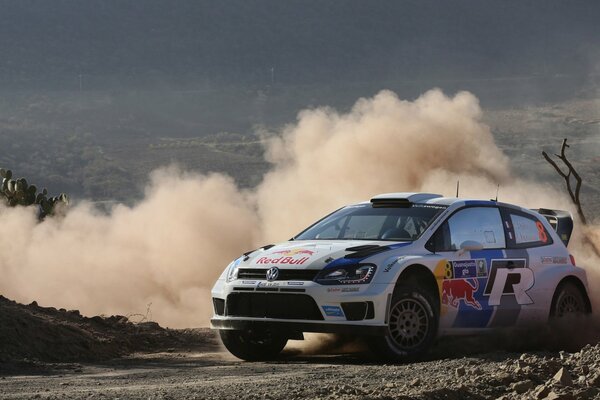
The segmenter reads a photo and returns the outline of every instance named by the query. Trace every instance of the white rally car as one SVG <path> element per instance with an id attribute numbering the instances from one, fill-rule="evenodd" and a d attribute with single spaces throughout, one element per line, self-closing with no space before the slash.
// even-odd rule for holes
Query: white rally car
<path id="1" fill-rule="evenodd" d="M 573 228 L 573 220 L 568 212 L 543 209 L 534 211 L 494 201 L 469 200 L 424 193 L 394 193 L 379 195 L 367 202 L 341 208 L 316 223 L 287 242 L 266 246 L 243 255 L 227 267 L 212 289 L 214 316 L 211 320 L 212 328 L 219 330 L 223 343 L 232 354 L 246 360 L 270 359 L 280 353 L 289 339 L 303 339 L 303 332 L 321 332 L 366 335 L 371 348 L 383 357 L 401 361 L 423 354 L 438 336 L 477 333 L 500 327 L 517 327 L 546 322 L 552 317 L 591 312 L 585 270 L 576 266 L 566 247 Z"/>

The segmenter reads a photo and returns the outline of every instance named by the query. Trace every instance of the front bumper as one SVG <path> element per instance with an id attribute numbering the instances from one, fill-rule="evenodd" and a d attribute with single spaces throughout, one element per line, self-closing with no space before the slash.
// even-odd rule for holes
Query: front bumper
<path id="1" fill-rule="evenodd" d="M 353 334 L 358 335 L 384 335 L 387 328 L 386 314 L 389 300 L 391 296 L 389 285 L 379 284 L 340 286 L 327 286 L 308 281 L 275 282 L 239 280 L 229 283 L 219 279 L 212 291 L 213 302 L 215 306 L 215 313 L 210 325 L 214 329 L 246 330 L 251 329 L 271 329 L 293 333 L 310 332 Z"/>
<path id="2" fill-rule="evenodd" d="M 211 328 L 221 330 L 267 330 L 293 334 L 305 332 L 332 333 L 345 334 L 382 336 L 386 334 L 387 326 L 377 326 L 333 323 L 286 321 L 274 321 L 270 320 L 264 321 L 237 319 L 213 318 L 211 321 Z"/>

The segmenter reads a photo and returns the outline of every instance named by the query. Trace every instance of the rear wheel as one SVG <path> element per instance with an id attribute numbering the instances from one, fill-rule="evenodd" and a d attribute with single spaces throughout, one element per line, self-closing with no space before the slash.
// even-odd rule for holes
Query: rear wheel
<path id="1" fill-rule="evenodd" d="M 370 346 L 377 355 L 393 361 L 408 361 L 417 359 L 426 353 L 436 337 L 439 319 L 439 313 L 434 296 L 428 291 L 414 284 L 405 283 L 397 286 L 392 297 L 388 318 L 388 328 L 386 336 L 375 338 L 370 342 Z"/>
<path id="2" fill-rule="evenodd" d="M 571 282 L 563 282 L 556 290 L 553 299 L 551 313 L 551 317 L 558 318 L 563 318 L 569 316 L 580 316 L 587 313 L 587 304 L 584 295 L 578 287 Z"/>
<path id="3" fill-rule="evenodd" d="M 254 361 L 271 360 L 276 358 L 284 348 L 287 342 L 288 338 L 269 331 L 263 331 L 220 330 L 219 333 L 222 341 L 228 351 L 238 358 L 248 361 Z"/>

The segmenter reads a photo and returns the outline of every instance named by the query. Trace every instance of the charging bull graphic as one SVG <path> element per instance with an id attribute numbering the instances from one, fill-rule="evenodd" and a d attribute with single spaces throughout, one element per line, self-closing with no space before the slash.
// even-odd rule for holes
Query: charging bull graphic
<path id="1" fill-rule="evenodd" d="M 467 305 L 478 310 L 482 309 L 481 305 L 473 296 L 479 287 L 479 283 L 477 279 L 448 279 L 443 281 L 442 286 L 442 304 L 451 306 L 458 309 L 460 299 Z M 474 281 L 473 285 L 469 282 L 470 280 Z"/>

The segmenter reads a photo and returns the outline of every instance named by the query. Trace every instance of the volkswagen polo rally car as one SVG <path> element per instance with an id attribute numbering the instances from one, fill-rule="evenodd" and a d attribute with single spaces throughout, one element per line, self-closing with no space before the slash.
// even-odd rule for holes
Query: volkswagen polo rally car
<path id="1" fill-rule="evenodd" d="M 577 266 L 566 248 L 573 228 L 573 220 L 569 212 L 545 209 L 533 210 L 494 201 L 469 200 L 424 193 L 394 193 L 378 195 L 367 202 L 344 207 L 327 216 L 288 241 L 247 252 L 227 266 L 212 290 L 214 313 L 211 323 L 230 352 L 241 359 L 252 360 L 273 358 L 283 349 L 289 339 L 303 339 L 303 332 L 325 332 L 368 336 L 368 345 L 383 357 L 399 360 L 416 357 L 424 353 L 437 337 L 455 334 L 474 334 L 501 327 L 518 327 L 547 322 L 549 318 L 591 312 L 585 270 Z"/>

